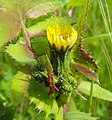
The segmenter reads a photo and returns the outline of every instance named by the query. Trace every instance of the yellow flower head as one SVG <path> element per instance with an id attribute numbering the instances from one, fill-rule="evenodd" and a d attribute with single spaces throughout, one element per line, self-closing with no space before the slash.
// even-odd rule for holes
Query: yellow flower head
<path id="1" fill-rule="evenodd" d="M 47 36 L 49 43 L 52 48 L 54 47 L 57 52 L 61 52 L 61 51 L 65 52 L 66 50 L 70 50 L 73 46 L 77 38 L 77 31 L 75 31 L 74 27 L 73 29 L 71 25 L 55 25 L 53 26 L 48 26 L 47 32 Z"/>

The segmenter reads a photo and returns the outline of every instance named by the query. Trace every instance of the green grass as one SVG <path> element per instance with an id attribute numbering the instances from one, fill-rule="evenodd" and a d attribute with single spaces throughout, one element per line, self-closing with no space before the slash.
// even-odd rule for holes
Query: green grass
<path id="1" fill-rule="evenodd" d="M 112 5 L 111 7 L 112 1 L 110 0 L 96 0 L 98 1 L 93 1 L 93 2 L 90 7 L 86 24 L 87 26 L 85 31 L 86 34 L 84 40 L 84 44 L 87 49 L 92 52 L 92 54 L 94 57 L 99 66 L 99 70 L 97 71 L 99 79 L 99 81 L 102 87 L 111 91 L 112 91 L 112 24 L 111 26 L 112 20 L 112 11 L 111 13 Z M 112 112 L 111 107 L 112 109 L 112 103 L 105 101 L 99 100 L 94 99 L 93 102 L 94 100 L 93 104 L 95 105 L 94 110 L 94 115 L 97 116 L 101 116 L 101 120 L 108 120 L 112 119 Z"/>

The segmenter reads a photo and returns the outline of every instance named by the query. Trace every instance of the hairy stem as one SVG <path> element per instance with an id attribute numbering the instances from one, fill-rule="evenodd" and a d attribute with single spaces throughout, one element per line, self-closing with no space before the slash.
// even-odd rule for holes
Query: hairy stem
<path id="1" fill-rule="evenodd" d="M 47 36 L 48 35 L 44 32 L 39 32 L 41 33 L 38 33 L 32 36 L 30 36 L 30 39 L 34 39 L 35 38 Z"/>
<path id="2" fill-rule="evenodd" d="M 30 39 L 26 30 L 26 28 L 23 20 L 22 17 L 20 10 L 18 9 L 20 16 L 21 25 L 23 33 L 27 43 L 27 45 L 31 50 L 31 46 Z"/>
<path id="3" fill-rule="evenodd" d="M 59 89 L 55 86 L 54 79 L 53 69 L 50 61 L 47 55 L 45 55 L 46 61 L 46 65 L 45 66 L 47 71 L 48 79 L 50 87 L 58 92 L 59 92 Z"/>

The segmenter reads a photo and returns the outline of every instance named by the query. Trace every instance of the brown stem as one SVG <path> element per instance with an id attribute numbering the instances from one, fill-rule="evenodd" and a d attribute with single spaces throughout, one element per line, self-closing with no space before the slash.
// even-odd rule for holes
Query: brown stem
<path id="1" fill-rule="evenodd" d="M 48 80 L 50 87 L 58 92 L 59 92 L 59 89 L 55 86 L 54 81 L 53 69 L 49 59 L 47 55 L 45 56 L 47 61 L 46 62 L 46 67 L 48 78 Z"/>
<path id="2" fill-rule="evenodd" d="M 48 79 L 50 87 L 58 92 L 59 92 L 59 89 L 55 86 L 54 82 L 53 73 L 52 71 L 50 72 L 48 72 Z"/>
<path id="3" fill-rule="evenodd" d="M 30 39 L 26 30 L 26 28 L 23 20 L 22 17 L 20 10 L 18 9 L 20 16 L 21 25 L 23 33 L 27 43 L 27 45 L 31 50 L 31 46 Z"/>
<path id="4" fill-rule="evenodd" d="M 38 33 L 32 36 L 30 36 L 30 40 L 31 39 L 37 38 L 42 36 L 46 36 L 46 33 L 45 32 L 41 32 L 39 33 Z"/>

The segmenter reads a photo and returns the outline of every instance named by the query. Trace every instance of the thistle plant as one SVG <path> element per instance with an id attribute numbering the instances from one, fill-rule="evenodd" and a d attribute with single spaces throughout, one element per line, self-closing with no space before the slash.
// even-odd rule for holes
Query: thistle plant
<path id="1" fill-rule="evenodd" d="M 88 11 L 89 4 L 91 0 L 30 0 L 22 0 L 0 0 L 0 52 L 0 78 L 5 79 L 11 80 L 10 84 L 7 88 L 8 89 L 10 85 L 10 97 L 8 99 L 4 99 L 4 96 L 0 94 L 0 96 L 4 102 L 0 99 L 0 120 L 24 119 L 28 119 L 21 115 L 25 112 L 25 115 L 32 115 L 27 118 L 32 120 L 36 118 L 39 120 L 66 120 L 77 119 L 76 116 L 85 116 L 81 119 L 92 120 L 98 119 L 90 116 L 92 115 L 80 112 L 70 111 L 69 107 L 67 107 L 67 113 L 64 113 L 66 105 L 75 106 L 74 98 L 77 94 L 84 98 L 81 93 L 91 96 L 89 98 L 89 113 L 93 112 L 92 110 L 93 100 L 93 96 L 96 97 L 112 101 L 111 100 L 112 93 L 100 87 L 98 83 L 98 78 L 95 71 L 98 69 L 98 66 L 91 55 L 84 49 L 83 44 L 83 40 L 86 23 L 86 19 Z M 79 5 L 81 9 L 81 13 L 73 14 L 74 8 L 75 6 L 76 10 Z M 69 10 L 72 11 L 71 15 L 68 14 Z M 35 109 L 36 114 L 33 113 L 33 109 Z M 1 86 L 0 90 L 3 91 Z M 106 96 L 108 92 L 109 96 Z M 24 106 L 26 107 L 24 111 Z M 34 117 L 31 116 L 34 114 Z M 39 115 L 41 116 L 39 119 Z"/>

